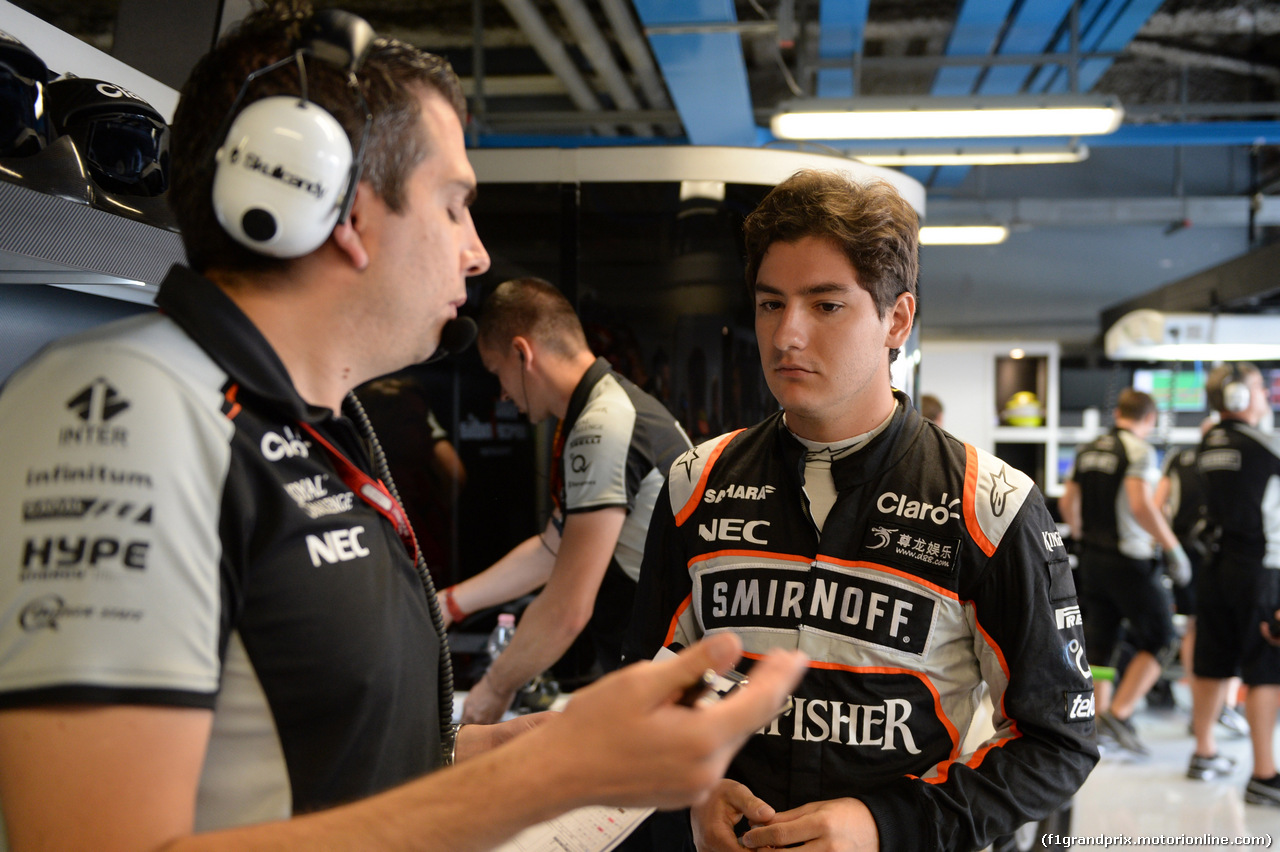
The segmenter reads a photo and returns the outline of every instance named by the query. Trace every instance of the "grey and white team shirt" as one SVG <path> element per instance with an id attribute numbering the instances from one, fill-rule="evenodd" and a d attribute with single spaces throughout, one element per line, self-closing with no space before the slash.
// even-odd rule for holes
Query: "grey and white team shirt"
<path id="1" fill-rule="evenodd" d="M 1124 481 L 1128 478 L 1140 478 L 1152 491 L 1160 478 L 1154 448 L 1128 430 L 1117 427 L 1079 448 L 1069 478 L 1080 487 L 1083 537 L 1086 546 L 1121 554 L 1132 559 L 1143 560 L 1153 559 L 1156 554 L 1156 541 L 1138 522 L 1131 510 Z"/>
<path id="2" fill-rule="evenodd" d="M 660 402 L 614 370 L 604 358 L 597 358 L 576 386 L 554 441 L 552 468 L 552 497 L 562 515 L 614 507 L 625 508 L 628 512 L 599 592 L 588 630 L 596 646 L 598 659 L 606 671 L 617 667 L 620 657 L 621 634 L 630 616 L 650 519 L 670 464 L 692 444 L 671 413 Z"/>
<path id="3" fill-rule="evenodd" d="M 391 523 L 344 481 L 335 453 L 367 473 L 366 447 L 349 420 L 303 402 L 278 358 L 256 328 L 218 288 L 198 275 L 176 266 L 160 289 L 160 313 L 131 318 L 58 342 L 15 373 L 0 396 L 0 668 L 0 708 L 68 703 L 160 705 L 214 710 L 213 730 L 196 806 L 198 830 L 289 816 L 370 795 L 435 768 L 440 752 L 437 683 L 440 645 L 411 556 Z"/>

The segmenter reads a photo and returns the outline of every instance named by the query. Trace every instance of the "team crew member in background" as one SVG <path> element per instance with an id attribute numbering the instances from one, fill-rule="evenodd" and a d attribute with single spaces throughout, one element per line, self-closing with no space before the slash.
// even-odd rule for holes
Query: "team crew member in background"
<path id="1" fill-rule="evenodd" d="M 739 849 L 734 827 L 744 815 L 753 826 L 741 839 L 747 846 L 914 850 L 977 849 L 1056 808 L 1078 788 L 1098 758 L 1093 741 L 1092 687 L 1067 554 L 1038 491 L 1025 475 L 924 420 L 890 384 L 889 366 L 912 328 L 918 272 L 918 223 L 915 211 L 887 184 L 858 185 L 839 175 L 805 170 L 778 185 L 744 223 L 748 282 L 754 300 L 756 334 L 766 380 L 783 410 L 755 426 L 702 443 L 675 462 L 652 522 L 625 658 L 650 658 L 659 646 L 686 646 L 707 634 L 737 632 L 751 657 L 781 647 L 803 649 L 813 661 L 788 713 L 749 741 L 715 796 L 692 812 L 693 834 L 701 851 Z M 994 729 L 976 711 L 984 693 L 991 697 Z"/>
<path id="2" fill-rule="evenodd" d="M 1175 612 L 1186 616 L 1186 628 L 1179 644 L 1181 662 L 1189 678 L 1194 670 L 1195 614 L 1195 588 L 1208 554 L 1208 545 L 1205 540 L 1206 524 L 1203 484 L 1196 465 L 1197 447 L 1189 447 L 1167 455 L 1154 497 L 1157 506 L 1161 508 L 1190 561 L 1192 581 L 1174 588 Z M 1228 686 L 1225 704 L 1217 722 L 1237 736 L 1248 736 L 1248 723 L 1235 707 L 1240 682 L 1237 677 Z M 1193 765 L 1189 768 L 1189 777 L 1204 779 L 1216 777 L 1220 768 L 1227 765 L 1225 760 L 1217 764 Z M 1216 416 L 1204 418 L 1201 426 L 1201 437 L 1218 421 Z"/>
<path id="3" fill-rule="evenodd" d="M 1208 400 L 1221 421 L 1207 432 L 1198 449 L 1197 463 L 1203 482 L 1210 535 L 1216 547 L 1197 585 L 1197 631 L 1192 684 L 1193 728 L 1197 741 L 1190 768 L 1216 755 L 1214 724 L 1223 705 L 1229 678 L 1240 674 L 1247 687 L 1244 706 L 1252 743 L 1252 772 L 1245 791 L 1245 802 L 1280 806 L 1280 783 L 1273 750 L 1273 738 L 1280 701 L 1280 649 L 1261 640 L 1268 632 L 1267 623 L 1280 603 L 1280 442 L 1255 428 L 1269 411 L 1269 401 L 1260 372 L 1253 364 L 1243 363 L 1216 367 L 1207 379 Z"/>
<path id="4" fill-rule="evenodd" d="M 1113 739 L 1120 747 L 1136 755 L 1149 754 L 1131 719 L 1139 701 L 1151 690 L 1162 670 L 1161 656 L 1170 650 L 1173 641 L 1172 602 L 1164 585 L 1156 547 L 1163 548 L 1165 569 L 1180 587 L 1190 582 L 1190 561 L 1155 502 L 1153 494 L 1159 475 L 1154 449 L 1145 439 L 1155 427 L 1158 409 L 1151 395 L 1127 388 L 1119 396 L 1111 430 L 1079 448 L 1060 501 L 1061 514 L 1084 549 L 1080 557 L 1081 599 L 1091 664 L 1112 667 L 1123 620 L 1128 619 L 1128 637 L 1136 649 L 1112 695 L 1112 683 L 1101 679 L 1095 686 L 1099 732 Z"/>
<path id="5" fill-rule="evenodd" d="M 673 663 L 631 668 L 578 695 L 561 717 L 453 730 L 438 710 L 453 703 L 431 580 L 415 571 L 412 534 L 388 489 L 375 480 L 350 392 L 357 384 L 430 355 L 465 296 L 465 278 L 489 266 L 468 210 L 477 184 L 465 154 L 460 83 L 444 61 L 394 40 L 372 40 L 356 77 L 324 57 L 364 55 L 368 26 L 357 18 L 279 4 L 252 14 L 197 65 L 182 92 L 173 127 L 173 202 L 192 269 L 175 266 L 159 291 L 160 312 L 126 320 L 56 343 L 11 378 L 0 398 L 0 539 L 8 544 L 0 592 L 0 800 L 12 850 L 488 849 L 527 824 L 590 801 L 685 806 L 708 793 L 739 743 L 774 714 L 804 663 L 780 654 L 746 691 L 710 708 L 679 708 L 672 699 L 710 667 L 726 668 L 737 656 L 737 643 L 705 644 Z M 234 193 L 217 208 L 228 222 L 246 222 L 257 236 L 241 246 L 214 219 L 215 153 L 227 132 L 218 129 L 248 74 L 283 59 L 291 60 L 249 89 L 231 135 Z M 288 143 L 319 124 L 341 177 L 336 188 Z M 282 259 L 260 253 L 277 247 L 265 217 L 281 198 L 289 214 L 273 222 L 291 243 Z M 351 139 L 365 169 L 358 183 L 342 159 Z M 310 180 L 333 194 L 316 202 L 298 183 Z M 336 209 L 340 192 L 355 193 L 348 216 Z M 234 203 L 249 205 L 244 219 L 227 211 Z M 298 99 L 303 72 L 311 102 Z M 429 776 L 454 756 L 460 765 Z M 306 50 L 305 71 L 290 57 Z"/>
<path id="6" fill-rule="evenodd" d="M 593 642 L 601 670 L 611 671 L 619 666 L 621 634 L 630 616 L 646 533 L 665 470 L 691 443 L 666 408 L 589 351 L 580 321 L 566 298 L 551 284 L 535 277 L 505 281 L 484 301 L 477 344 L 485 367 L 499 378 L 503 393 L 535 424 L 552 415 L 558 419 L 551 466 L 551 490 L 555 510 L 543 533 L 530 537 L 487 570 L 442 592 L 445 613 L 453 618 L 514 599 L 546 585 L 523 614 L 513 640 L 468 695 L 463 715 L 464 722 L 495 722 L 503 716 L 519 688 L 558 660 L 585 628 Z"/>

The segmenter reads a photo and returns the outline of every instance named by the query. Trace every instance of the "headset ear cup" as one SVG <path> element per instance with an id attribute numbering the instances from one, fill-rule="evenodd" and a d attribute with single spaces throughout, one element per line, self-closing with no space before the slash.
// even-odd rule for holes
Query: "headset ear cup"
<path id="1" fill-rule="evenodd" d="M 276 96 L 253 102 L 236 117 L 216 155 L 212 197 L 217 220 L 233 239 L 255 252 L 281 258 L 301 257 L 322 245 L 336 225 L 354 158 L 349 139 L 338 121 L 319 105 L 290 96 Z"/>
<path id="2" fill-rule="evenodd" d="M 1249 408 L 1252 398 L 1252 392 L 1248 385 L 1242 380 L 1233 380 L 1223 386 L 1223 404 L 1225 409 L 1230 412 L 1237 413 L 1244 412 Z"/>

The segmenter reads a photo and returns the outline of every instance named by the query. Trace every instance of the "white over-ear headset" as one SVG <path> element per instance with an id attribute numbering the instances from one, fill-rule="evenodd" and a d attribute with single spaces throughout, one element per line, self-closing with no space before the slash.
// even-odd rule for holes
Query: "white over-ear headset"
<path id="1" fill-rule="evenodd" d="M 355 75 L 374 37 L 373 30 L 363 19 L 337 9 L 316 13 L 305 41 L 292 55 L 248 75 L 223 123 L 234 116 L 215 155 L 212 201 L 218 222 L 235 241 L 257 253 L 280 258 L 297 258 L 317 249 L 350 211 L 373 118 Z M 354 151 L 343 127 L 327 110 L 308 99 L 304 55 L 346 68 L 349 84 L 366 118 L 358 148 Z M 235 113 L 253 80 L 289 65 L 296 65 L 300 80 L 300 95 L 265 97 Z"/>
<path id="2" fill-rule="evenodd" d="M 1244 412 L 1250 407 L 1252 400 L 1252 391 L 1246 381 L 1246 377 L 1237 362 L 1231 362 L 1231 373 L 1226 377 L 1222 387 L 1222 394 L 1223 406 L 1226 411 L 1236 413 Z"/>

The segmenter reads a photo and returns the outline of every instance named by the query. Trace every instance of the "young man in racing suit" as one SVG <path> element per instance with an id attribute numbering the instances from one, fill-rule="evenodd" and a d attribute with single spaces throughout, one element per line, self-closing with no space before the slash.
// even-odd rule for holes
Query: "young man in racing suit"
<path id="1" fill-rule="evenodd" d="M 835 174 L 802 171 L 775 188 L 746 222 L 747 281 L 754 294 L 757 338 L 766 379 L 782 410 L 758 425 L 708 441 L 676 460 L 651 525 L 626 655 L 651 658 L 660 646 L 683 646 L 709 633 L 736 632 L 752 657 L 778 647 L 803 648 L 813 660 L 788 712 L 749 741 L 712 799 L 692 810 L 693 834 L 700 850 L 740 849 L 733 827 L 745 816 L 752 825 L 740 842 L 751 847 L 820 843 L 824 849 L 976 849 L 1057 807 L 1078 788 L 1098 758 L 1093 739 L 1092 684 L 1066 551 L 1037 490 L 1027 476 L 925 421 L 890 384 L 889 365 L 912 328 L 918 267 L 917 216 L 888 185 L 859 186 Z M 982 713 L 984 703 L 992 713 L 993 733 Z"/>

